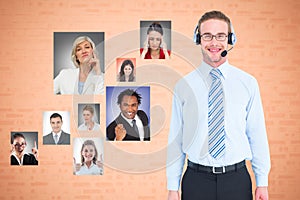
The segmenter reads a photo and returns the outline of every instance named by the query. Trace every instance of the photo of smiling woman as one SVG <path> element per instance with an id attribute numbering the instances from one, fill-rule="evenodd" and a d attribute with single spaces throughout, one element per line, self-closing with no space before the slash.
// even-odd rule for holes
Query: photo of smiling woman
<path id="1" fill-rule="evenodd" d="M 99 138 L 74 138 L 74 146 L 73 167 L 73 174 L 76 175 L 103 175 L 103 155 L 102 150 L 103 144 L 101 139 Z M 80 163 L 77 162 L 79 156 L 78 152 L 80 152 Z"/>
<path id="2" fill-rule="evenodd" d="M 11 132 L 11 142 L 10 155 L 11 165 L 16 165 L 20 166 L 29 165 L 38 165 L 38 154 L 39 156 L 38 149 L 38 145 L 37 147 L 38 141 L 38 132 Z"/>
<path id="3" fill-rule="evenodd" d="M 72 94 L 87 95 L 104 94 L 104 76 L 101 70 L 100 65 L 100 58 L 95 44 L 90 37 L 85 35 L 81 35 L 77 37 L 73 42 L 71 54 L 71 61 L 73 62 L 74 68 L 67 68 L 62 69 L 54 79 L 54 94 Z M 59 45 L 58 44 L 61 40 L 57 39 L 55 44 Z M 57 58 L 60 54 L 54 52 Z"/>
<path id="4" fill-rule="evenodd" d="M 143 33 L 145 28 L 146 22 L 141 22 L 141 42 L 144 41 L 140 50 L 142 60 L 143 59 L 169 59 L 170 57 L 170 50 L 167 49 L 170 48 L 170 30 L 171 22 L 169 21 L 165 21 L 163 22 L 152 22 L 147 29 L 146 34 L 146 38 L 142 38 L 145 37 L 145 33 Z M 166 27 L 165 32 L 162 24 L 164 23 Z"/>
<path id="5" fill-rule="evenodd" d="M 119 65 L 119 63 L 122 63 L 120 67 L 119 68 L 117 77 L 117 81 L 122 82 L 135 82 L 135 58 L 118 58 L 117 61 L 117 65 Z"/>

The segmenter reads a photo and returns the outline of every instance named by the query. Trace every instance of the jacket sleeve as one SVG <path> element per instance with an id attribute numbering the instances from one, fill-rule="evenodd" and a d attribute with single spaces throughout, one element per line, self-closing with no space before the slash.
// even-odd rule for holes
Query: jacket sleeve
<path id="1" fill-rule="evenodd" d="M 113 121 L 113 122 L 109 124 L 109 125 L 106 129 L 106 135 L 107 139 L 111 141 L 115 140 L 116 135 L 115 134 L 115 128 L 117 125 L 115 121 Z"/>

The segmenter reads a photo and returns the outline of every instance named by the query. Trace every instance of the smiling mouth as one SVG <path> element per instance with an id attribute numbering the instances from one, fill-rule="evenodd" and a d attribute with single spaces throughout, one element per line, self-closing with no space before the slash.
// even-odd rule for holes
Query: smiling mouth
<path id="1" fill-rule="evenodd" d="M 86 158 L 90 159 L 94 157 L 92 156 L 86 156 Z"/>
<path id="2" fill-rule="evenodd" d="M 212 48 L 208 48 L 208 51 L 211 53 L 215 54 L 220 52 L 221 50 L 221 48 L 218 48 L 214 47 Z"/>
<path id="3" fill-rule="evenodd" d="M 126 114 L 131 117 L 132 116 L 136 115 L 135 114 L 134 112 L 127 112 Z"/>

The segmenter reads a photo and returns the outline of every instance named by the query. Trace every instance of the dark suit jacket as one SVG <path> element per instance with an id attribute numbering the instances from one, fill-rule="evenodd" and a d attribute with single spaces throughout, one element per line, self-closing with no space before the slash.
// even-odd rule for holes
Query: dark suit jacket
<path id="1" fill-rule="evenodd" d="M 116 136 L 115 133 L 115 128 L 117 125 L 118 124 L 123 124 L 123 125 L 126 130 L 126 135 L 123 141 L 126 140 L 140 141 L 139 135 L 134 129 L 120 114 L 114 121 L 110 123 L 106 130 L 107 139 L 110 140 L 114 140 Z M 150 134 L 149 121 L 147 116 L 145 112 L 141 110 L 138 110 L 137 113 L 138 116 L 141 120 L 144 127 L 144 140 L 146 141 L 150 141 Z"/>
<path id="2" fill-rule="evenodd" d="M 69 145 L 70 143 L 70 134 L 66 133 L 63 130 L 61 134 L 61 135 L 57 144 L 60 145 Z M 52 135 L 52 133 L 49 134 L 45 136 L 43 136 L 43 144 L 46 145 L 55 145 L 55 143 L 54 139 Z"/>
<path id="3" fill-rule="evenodd" d="M 25 155 L 24 153 L 23 164 L 24 165 L 38 165 L 38 161 L 36 160 L 34 155 L 32 154 L 26 153 Z M 19 165 L 19 164 L 18 160 L 14 157 L 16 156 L 11 155 L 11 165 Z"/>

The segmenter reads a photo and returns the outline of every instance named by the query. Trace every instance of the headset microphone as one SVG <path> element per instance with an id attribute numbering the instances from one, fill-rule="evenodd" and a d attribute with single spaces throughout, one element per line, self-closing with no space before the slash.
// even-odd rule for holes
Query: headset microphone
<path id="1" fill-rule="evenodd" d="M 230 25 L 231 31 L 232 32 L 228 33 L 228 41 L 227 41 L 229 45 L 233 45 L 232 46 L 229 50 L 225 50 L 221 52 L 221 56 L 224 57 L 226 57 L 228 52 L 233 48 L 237 41 L 237 37 L 236 37 L 232 23 L 230 21 Z M 193 40 L 194 41 L 196 45 L 201 45 L 201 37 L 199 29 L 199 26 L 197 25 L 194 31 L 194 35 Z"/>
<path id="2" fill-rule="evenodd" d="M 222 57 L 226 57 L 227 53 L 232 49 L 233 49 L 233 45 L 229 50 L 226 50 L 222 51 L 221 55 Z"/>

